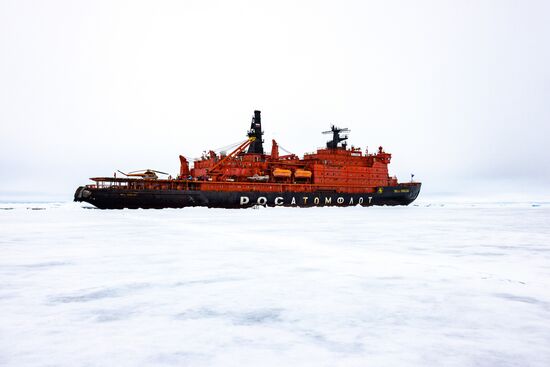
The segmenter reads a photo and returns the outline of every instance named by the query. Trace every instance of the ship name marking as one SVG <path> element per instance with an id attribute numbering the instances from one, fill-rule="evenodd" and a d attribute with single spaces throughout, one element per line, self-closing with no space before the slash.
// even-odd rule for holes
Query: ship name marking
<path id="1" fill-rule="evenodd" d="M 240 206 L 246 205 L 250 203 L 250 198 L 247 196 L 240 196 Z M 256 201 L 257 205 L 267 205 L 268 201 L 267 197 L 261 196 Z M 276 197 L 273 202 L 276 206 L 284 205 L 285 203 L 283 197 Z M 312 199 L 314 205 L 320 205 L 322 198 L 316 197 Z M 324 204 L 332 204 L 332 197 L 324 197 Z M 345 197 L 339 197 L 335 200 L 339 204 L 344 204 L 345 200 Z M 365 202 L 365 198 L 360 196 L 357 200 L 357 204 L 361 205 Z M 302 199 L 304 204 L 307 204 L 309 197 L 305 196 Z M 291 205 L 296 205 L 296 198 L 292 196 Z M 353 205 L 355 202 L 353 197 L 350 197 L 349 205 Z M 371 204 L 373 197 L 369 195 L 368 200 L 368 204 Z"/>

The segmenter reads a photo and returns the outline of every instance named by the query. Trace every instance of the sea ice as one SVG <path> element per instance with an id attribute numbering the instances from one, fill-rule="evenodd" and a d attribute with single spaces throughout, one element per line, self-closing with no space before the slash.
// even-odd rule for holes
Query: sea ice
<path id="1" fill-rule="evenodd" d="M 1 204 L 0 216 L 0 366 L 422 366 L 550 366 L 550 206 L 546 203 L 501 203 L 467 204 L 427 202 L 407 207 L 338 208 L 231 210 L 192 208 L 177 210 L 94 210 L 71 203 L 45 204 Z"/>

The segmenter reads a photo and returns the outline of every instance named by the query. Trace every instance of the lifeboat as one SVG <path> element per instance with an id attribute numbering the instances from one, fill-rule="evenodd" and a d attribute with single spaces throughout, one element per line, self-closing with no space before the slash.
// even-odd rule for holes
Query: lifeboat
<path id="1" fill-rule="evenodd" d="M 292 172 L 290 171 L 292 170 L 276 168 L 273 172 L 273 176 L 279 178 L 286 178 L 291 177 Z"/>
<path id="2" fill-rule="evenodd" d="M 310 171 L 298 169 L 295 172 L 295 178 L 299 179 L 300 178 L 311 178 L 312 174 L 312 172 Z"/>

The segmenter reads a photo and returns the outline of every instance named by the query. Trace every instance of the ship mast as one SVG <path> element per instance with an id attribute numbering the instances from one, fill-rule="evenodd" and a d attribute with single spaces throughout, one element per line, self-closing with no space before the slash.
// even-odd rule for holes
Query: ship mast
<path id="1" fill-rule="evenodd" d="M 348 136 L 346 135 L 342 137 L 339 135 L 342 133 L 346 133 L 351 131 L 347 128 L 339 128 L 332 124 L 331 129 L 332 130 L 326 131 L 324 131 L 323 134 L 330 134 L 334 135 L 332 140 L 327 142 L 327 149 L 336 149 L 341 148 L 346 149 L 347 144 L 346 143 L 342 143 L 341 147 L 338 146 L 339 143 L 348 139 Z"/>

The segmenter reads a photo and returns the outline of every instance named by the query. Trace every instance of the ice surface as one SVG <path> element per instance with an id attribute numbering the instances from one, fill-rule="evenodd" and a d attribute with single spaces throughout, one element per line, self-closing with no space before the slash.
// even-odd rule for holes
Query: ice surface
<path id="1" fill-rule="evenodd" d="M 550 203 L 435 203 L 419 202 L 418 206 L 400 207 L 231 210 L 196 208 L 177 210 L 130 210 L 108 211 L 85 209 L 76 204 L 1 204 L 0 218 L 0 365 L 17 366 L 536 366 L 550 366 Z"/>

